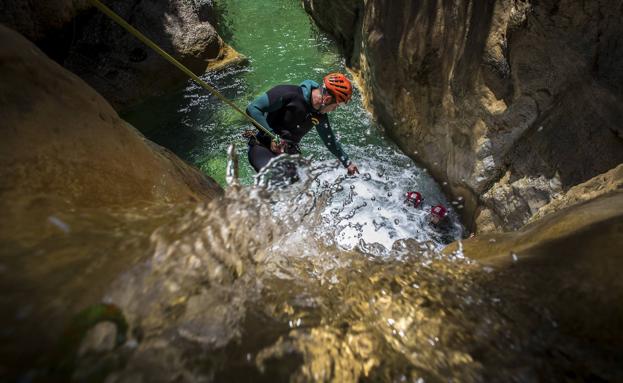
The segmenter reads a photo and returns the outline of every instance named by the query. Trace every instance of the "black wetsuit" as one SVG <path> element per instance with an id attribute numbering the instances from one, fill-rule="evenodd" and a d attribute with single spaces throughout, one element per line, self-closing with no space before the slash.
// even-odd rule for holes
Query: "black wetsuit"
<path id="1" fill-rule="evenodd" d="M 311 91 L 320 86 L 316 83 L 308 79 L 300 85 L 279 85 L 271 89 L 253 101 L 247 108 L 247 113 L 267 129 L 276 134 L 287 143 L 286 154 L 299 154 L 300 150 L 298 145 L 301 140 L 314 126 L 325 145 L 340 161 L 346 168 L 349 163 L 349 159 L 336 138 L 330 126 L 327 115 L 320 113 L 313 108 L 311 102 Z M 249 142 L 249 161 L 257 172 L 277 155 L 270 150 L 271 137 L 262 131 L 258 131 L 256 135 Z"/>

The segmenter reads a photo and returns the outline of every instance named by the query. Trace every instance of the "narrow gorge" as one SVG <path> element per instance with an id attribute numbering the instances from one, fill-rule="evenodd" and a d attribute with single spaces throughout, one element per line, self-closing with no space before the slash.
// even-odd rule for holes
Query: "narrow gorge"
<path id="1" fill-rule="evenodd" d="M 297 83 L 335 71 L 346 72 L 357 84 L 353 100 L 330 116 L 340 141 L 362 173 L 348 177 L 316 137 L 306 139 L 304 155 L 285 158 L 296 163 L 298 181 L 287 185 L 271 180 L 279 175 L 279 161 L 257 177 L 246 161 L 246 142 L 239 135 L 250 124 L 92 6 L 90 0 L 0 1 L 0 119 L 5 138 L 0 143 L 0 311 L 0 380 L 10 382 L 87 381 L 91 382 L 358 381 L 466 382 L 623 381 L 623 278 L 623 110 L 623 1 L 509 0 L 402 1 L 384 0 L 166 0 L 103 1 L 115 12 L 242 108 L 261 92 L 279 83 Z M 448 206 L 448 229 L 443 233 L 429 221 L 432 206 Z M 405 204 L 405 193 L 416 189 L 425 196 L 420 208 Z M 240 155 L 240 179 L 232 184 L 226 169 Z"/>

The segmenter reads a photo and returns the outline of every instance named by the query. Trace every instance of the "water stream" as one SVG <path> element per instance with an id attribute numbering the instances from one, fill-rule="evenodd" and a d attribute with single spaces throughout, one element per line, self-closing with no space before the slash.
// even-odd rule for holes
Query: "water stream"
<path id="1" fill-rule="evenodd" d="M 441 255 L 443 244 L 465 235 L 452 208 L 449 229 L 442 233 L 429 224 L 428 209 L 437 202 L 458 209 L 461 201 L 447 201 L 431 177 L 387 140 L 363 108 L 357 92 L 353 102 L 330 117 L 344 147 L 363 173 L 349 178 L 312 131 L 303 141 L 304 155 L 286 159 L 298 163 L 299 181 L 288 185 L 275 181 L 281 159 L 257 178 L 246 161 L 246 149 L 239 135 L 247 126 L 238 116 L 193 84 L 140 106 L 123 116 L 148 136 L 226 184 L 227 146 L 237 142 L 242 185 L 227 188 L 226 197 L 206 205 L 161 206 L 120 212 L 113 210 L 55 214 L 49 242 L 14 241 L 4 253 L 14 255 L 3 267 L 37 276 L 37 266 L 66 260 L 66 277 L 38 287 L 40 299 L 29 304 L 27 315 L 40 316 L 78 300 L 82 307 L 103 301 L 120 309 L 129 326 L 128 337 L 120 348 L 106 347 L 115 329 L 100 323 L 88 334 L 71 374 L 76 380 L 116 382 L 299 381 L 409 381 L 414 382 L 551 381 L 571 370 L 579 379 L 586 378 L 575 362 L 593 360 L 572 340 L 561 336 L 547 309 L 532 305 L 531 298 L 518 283 L 516 289 L 499 289 L 496 278 L 513 279 L 512 273 L 505 275 L 464 258 L 461 252 Z M 308 78 L 319 80 L 328 71 L 345 70 L 334 45 L 310 23 L 297 0 L 228 0 L 217 3 L 224 16 L 221 32 L 232 46 L 250 58 L 250 65 L 206 77 L 242 107 L 259 93 L 278 83 L 297 83 Z M 417 209 L 404 204 L 404 192 L 417 189 L 425 196 L 424 207 Z M 23 382 L 46 376 L 46 370 L 34 368 L 22 375 Z M 80 294 L 75 291 L 96 283 L 103 289 Z M 41 253 L 37 258 L 15 256 L 32 253 L 34 248 Z M 83 271 L 80 264 L 102 258 Z M 111 257 L 120 261 L 102 266 Z"/>
<path id="2" fill-rule="evenodd" d="M 327 226 L 338 225 L 343 229 L 331 234 L 346 248 L 353 248 L 361 239 L 390 248 L 394 240 L 408 238 L 434 241 L 439 245 L 461 238 L 462 230 L 455 208 L 462 208 L 460 202 L 448 203 L 435 181 L 420 167 L 399 151 L 395 145 L 384 138 L 381 128 L 377 126 L 363 107 L 360 94 L 356 91 L 352 102 L 329 115 L 332 126 L 345 150 L 363 174 L 356 178 L 344 178 L 344 170 L 329 165 L 337 163 L 313 129 L 302 141 L 303 156 L 326 166 L 327 170 L 318 180 L 322 183 L 336 184 L 337 189 L 345 189 L 346 193 L 337 193 L 323 214 Z M 223 14 L 219 30 L 229 44 L 249 58 L 250 65 L 207 76 L 207 80 L 214 84 L 244 109 L 248 102 L 274 85 L 284 83 L 297 84 L 306 79 L 320 81 L 325 74 L 334 71 L 347 72 L 334 44 L 312 24 L 299 3 L 291 0 L 261 2 L 233 0 L 219 2 L 218 9 Z M 255 173 L 247 161 L 246 142 L 239 134 L 250 125 L 233 111 L 192 82 L 184 89 L 165 97 L 150 101 L 126 113 L 124 117 L 154 141 L 172 150 L 179 156 L 194 164 L 225 186 L 226 152 L 230 143 L 237 143 L 242 184 L 251 185 Z M 442 232 L 428 225 L 430 208 L 439 203 L 450 208 L 448 228 Z M 425 197 L 420 209 L 410 208 L 404 204 L 405 192 L 417 190 Z"/>

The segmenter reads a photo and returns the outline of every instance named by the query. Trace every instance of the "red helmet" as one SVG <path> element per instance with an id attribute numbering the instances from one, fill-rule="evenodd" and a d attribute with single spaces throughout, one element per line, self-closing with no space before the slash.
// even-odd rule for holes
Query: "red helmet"
<path id="1" fill-rule="evenodd" d="M 410 191 L 405 194 L 405 202 L 410 205 L 412 205 L 417 208 L 420 204 L 422 201 L 422 197 L 420 193 L 418 192 Z"/>
<path id="2" fill-rule="evenodd" d="M 335 99 L 337 103 L 347 103 L 350 99 L 352 95 L 352 85 L 350 81 L 347 77 L 340 73 L 331 73 L 325 76 L 323 81 L 325 87 L 331 94 Z"/>
<path id="3" fill-rule="evenodd" d="M 437 205 L 431 208 L 431 215 L 441 220 L 441 219 L 445 218 L 447 211 L 447 209 L 442 205 Z"/>

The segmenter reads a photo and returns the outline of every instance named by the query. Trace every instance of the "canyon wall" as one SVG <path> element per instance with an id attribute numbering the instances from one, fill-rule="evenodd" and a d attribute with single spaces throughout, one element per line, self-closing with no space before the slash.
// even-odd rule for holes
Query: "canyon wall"
<path id="1" fill-rule="evenodd" d="M 25 35 L 54 60 L 79 76 L 106 98 L 117 110 L 149 97 L 160 94 L 186 82 L 188 77 L 84 0 L 25 1 L 3 0 L 0 4 L 0 22 Z M 211 1 L 180 1 L 133 0 L 120 2 L 102 1 L 116 13 L 197 74 L 234 62 L 240 62 L 244 59 L 223 42 L 213 26 L 216 16 Z"/>
<path id="2" fill-rule="evenodd" d="M 0 25 L 0 105 L 0 117 L 4 139 L 0 141 L 0 175 L 2 182 L 0 201 L 4 217 L 0 226 L 0 238 L 6 239 L 36 231 L 29 219 L 30 212 L 39 212 L 43 217 L 36 221 L 36 227 L 48 225 L 46 211 L 65 211 L 106 206 L 136 206 L 142 204 L 169 204 L 191 202 L 207 202 L 223 193 L 218 184 L 181 160 L 167 150 L 145 139 L 138 131 L 122 120 L 107 101 L 79 78 L 48 58 L 30 42 L 14 31 Z"/>
<path id="3" fill-rule="evenodd" d="M 462 202 L 464 222 L 476 232 L 515 230 L 523 226 L 544 206 L 565 195 L 569 189 L 611 169 L 623 162 L 623 1 L 574 2 L 561 0 L 531 1 L 510 0 L 402 1 L 378 0 L 353 0 L 338 2 L 323 0 L 304 0 L 303 5 L 319 26 L 333 35 L 343 49 L 347 64 L 359 78 L 369 106 L 381 125 L 404 152 L 427 167 L 438 180 L 447 182 L 447 191 Z"/>

